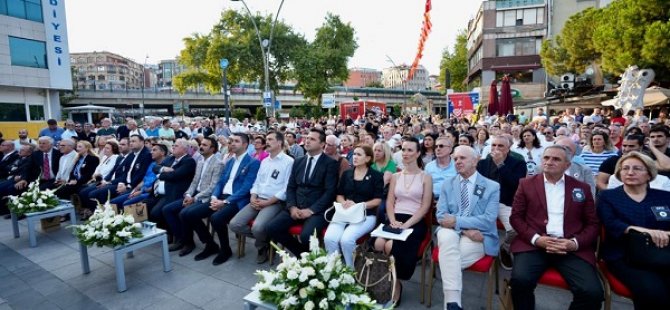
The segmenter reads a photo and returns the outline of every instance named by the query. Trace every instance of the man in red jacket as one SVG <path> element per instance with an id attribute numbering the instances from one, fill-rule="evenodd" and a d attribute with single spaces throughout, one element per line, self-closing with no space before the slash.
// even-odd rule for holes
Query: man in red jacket
<path id="1" fill-rule="evenodd" d="M 534 290 L 540 277 L 549 268 L 555 268 L 567 282 L 574 297 L 569 309 L 600 309 L 603 298 L 603 290 L 595 266 L 595 244 L 599 229 L 599 225 L 590 186 L 564 174 L 571 164 L 571 155 L 563 146 L 553 145 L 545 149 L 542 160 L 543 173 L 521 180 L 514 199 L 510 223 L 518 234 L 511 244 L 511 250 L 514 254 L 515 260 L 511 281 L 512 297 L 515 309 L 535 309 Z"/>

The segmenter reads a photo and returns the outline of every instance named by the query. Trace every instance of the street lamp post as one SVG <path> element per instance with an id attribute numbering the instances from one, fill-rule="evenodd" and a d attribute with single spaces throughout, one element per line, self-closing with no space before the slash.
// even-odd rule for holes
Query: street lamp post
<path id="1" fill-rule="evenodd" d="M 222 79 L 224 98 L 224 103 L 226 108 L 225 111 L 226 122 L 227 126 L 230 126 L 230 107 L 228 94 L 227 77 L 227 68 L 229 64 L 228 60 L 226 59 L 220 59 L 220 68 L 222 69 L 223 75 Z"/>
<path id="2" fill-rule="evenodd" d="M 269 39 L 262 39 L 260 33 L 259 29 L 251 12 L 249 8 L 244 0 L 230 0 L 234 2 L 240 1 L 242 2 L 254 26 L 261 49 L 263 59 L 264 69 L 264 94 L 270 92 L 269 81 L 269 55 L 271 48 L 274 31 L 278 18 L 280 12 L 283 6 L 284 0 L 281 0 L 280 4 L 276 13 L 271 29 Z M 275 112 L 274 109 L 274 96 L 271 95 L 270 106 L 266 108 L 266 117 L 274 117 Z"/>
<path id="3" fill-rule="evenodd" d="M 145 84 L 146 76 L 145 78 L 146 71 L 147 61 L 149 57 L 150 56 L 146 55 L 143 68 L 142 71 L 142 101 L 140 107 L 142 117 L 144 117 L 144 112 L 145 96 L 144 92 Z"/>
<path id="4" fill-rule="evenodd" d="M 392 64 L 394 68 L 398 69 L 398 72 L 401 79 L 401 83 L 403 90 L 403 106 L 402 108 L 404 113 L 404 109 L 406 108 L 406 77 L 404 77 L 402 76 L 402 72 L 400 69 L 390 57 L 391 56 L 385 55 L 388 61 Z"/>

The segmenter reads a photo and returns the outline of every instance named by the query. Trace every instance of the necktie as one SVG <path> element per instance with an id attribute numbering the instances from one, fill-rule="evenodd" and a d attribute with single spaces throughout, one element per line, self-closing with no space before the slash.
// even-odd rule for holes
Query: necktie
<path id="1" fill-rule="evenodd" d="M 43 176 L 42 174 L 43 179 L 47 180 L 51 179 L 51 175 L 50 174 L 51 172 L 49 158 L 47 153 L 44 153 L 42 168 L 42 170 Z"/>
<path id="2" fill-rule="evenodd" d="M 469 197 L 468 186 L 467 186 L 469 182 L 468 179 L 463 179 L 461 182 L 461 216 L 468 216 L 470 212 Z"/>
<path id="3" fill-rule="evenodd" d="M 312 168 L 313 157 L 311 156 L 309 156 L 308 164 L 307 164 L 304 175 L 304 183 L 307 183 L 310 177 L 311 168 Z"/>

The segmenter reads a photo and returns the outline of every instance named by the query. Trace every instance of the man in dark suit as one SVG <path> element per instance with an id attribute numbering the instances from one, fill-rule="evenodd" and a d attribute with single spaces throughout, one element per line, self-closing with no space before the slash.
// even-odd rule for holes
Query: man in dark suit
<path id="1" fill-rule="evenodd" d="M 54 141 L 51 137 L 43 136 L 38 139 L 38 151 L 34 152 L 31 157 L 31 167 L 26 170 L 26 175 L 17 184 L 19 191 L 26 187 L 29 183 L 39 179 L 40 185 L 40 189 L 44 190 L 52 187 L 56 179 L 57 172 L 59 171 L 59 164 L 61 155 L 60 151 L 53 148 Z"/>
<path id="2" fill-rule="evenodd" d="M 8 174 L 6 178 L 0 180 L 0 215 L 8 214 L 6 215 L 9 216 L 9 211 L 7 207 L 7 199 L 4 198 L 13 193 L 18 195 L 17 183 L 21 181 L 25 177 L 26 173 L 30 166 L 31 160 L 31 156 L 35 147 L 31 144 L 22 144 L 18 153 L 19 157 L 7 167 Z"/>
<path id="3" fill-rule="evenodd" d="M 320 234 L 327 224 L 323 214 L 328 207 L 332 206 L 335 197 L 338 178 L 338 162 L 323 153 L 326 139 L 326 135 L 322 130 L 313 128 L 304 138 L 304 146 L 307 154 L 294 162 L 286 192 L 286 208 L 279 213 L 273 220 L 268 223 L 267 230 L 268 234 L 275 241 L 280 243 L 297 256 L 308 250 L 310 236 L 316 232 Z M 303 228 L 298 241 L 288 233 L 289 227 L 297 223 L 303 224 Z"/>
<path id="4" fill-rule="evenodd" d="M 569 309 L 600 309 L 603 298 L 603 290 L 595 266 L 595 243 L 599 230 L 599 223 L 596 213 L 590 186 L 564 174 L 571 164 L 570 152 L 562 146 L 552 145 L 545 149 L 542 160 L 543 173 L 522 179 L 514 199 L 510 221 L 517 234 L 511 245 L 511 250 L 516 256 L 510 284 L 514 308 L 523 310 L 535 308 L 534 290 L 541 275 L 549 268 L 554 267 L 567 282 L 574 297 Z"/>
<path id="5" fill-rule="evenodd" d="M 121 168 L 123 171 L 120 175 L 116 175 L 114 179 L 107 185 L 93 191 L 89 195 L 90 199 L 96 199 L 103 204 L 109 198 L 113 198 L 128 192 L 134 188 L 142 181 L 147 170 L 152 161 L 150 151 L 144 146 L 144 138 L 139 135 L 134 135 L 129 138 L 129 142 L 131 153 L 123 160 Z"/>
<path id="6" fill-rule="evenodd" d="M 480 160 L 477 165 L 477 171 L 482 175 L 500 184 L 500 196 L 498 218 L 505 228 L 506 234 L 501 243 L 500 260 L 501 266 L 507 270 L 511 270 L 512 266 L 512 259 L 509 249 L 511 242 L 515 235 L 509 220 L 511 212 L 513 199 L 518 188 L 519 182 L 522 178 L 526 177 L 527 169 L 525 161 L 513 156 L 510 152 L 510 148 L 512 144 L 511 136 L 507 135 L 499 135 L 491 138 L 491 150 L 489 154 L 486 158 Z"/>
<path id="7" fill-rule="evenodd" d="M 213 261 L 213 265 L 220 265 L 229 259 L 232 255 L 232 251 L 229 245 L 228 234 L 228 223 L 239 211 L 250 202 L 250 190 L 255 180 L 261 163 L 247 154 L 249 138 L 245 133 L 235 133 L 229 139 L 229 150 L 236 154 L 226 164 L 222 175 L 214 189 L 209 204 L 199 202 L 182 210 L 180 215 L 184 224 L 184 233 L 186 240 L 195 231 L 200 239 L 206 246 L 204 250 L 195 256 L 196 261 L 203 260 L 214 254 L 218 254 Z M 201 219 L 211 217 L 212 226 L 218 235 L 220 248 L 216 243 Z"/>
<path id="8" fill-rule="evenodd" d="M 153 172 L 158 177 L 154 185 L 154 192 L 157 198 L 156 202 L 150 206 L 150 219 L 158 224 L 162 227 L 167 227 L 163 214 L 163 207 L 172 202 L 181 199 L 188 188 L 194 176 L 196 167 L 196 162 L 188 153 L 189 146 L 187 140 L 181 139 L 177 139 L 172 148 L 172 155 L 166 159 L 159 165 L 153 166 Z"/>
<path id="9" fill-rule="evenodd" d="M 0 145 L 0 152 L 2 155 L 0 158 L 0 179 L 6 179 L 9 175 L 9 166 L 13 164 L 19 157 L 17 150 L 15 150 L 15 145 L 12 140 L 4 140 Z"/>

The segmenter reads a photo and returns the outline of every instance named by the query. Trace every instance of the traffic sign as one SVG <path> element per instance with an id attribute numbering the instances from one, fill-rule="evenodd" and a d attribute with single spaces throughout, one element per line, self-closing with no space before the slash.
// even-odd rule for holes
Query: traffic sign
<path id="1" fill-rule="evenodd" d="M 221 59 L 220 60 L 220 68 L 222 69 L 226 69 L 228 67 L 229 63 L 229 61 L 227 59 L 223 58 Z"/>
<path id="2" fill-rule="evenodd" d="M 275 100 L 275 102 L 274 109 L 276 110 L 280 110 L 281 108 L 281 102 L 279 100 Z"/>
<path id="3" fill-rule="evenodd" d="M 335 106 L 335 94 L 322 94 L 322 107 L 325 108 L 334 108 Z"/>
<path id="4" fill-rule="evenodd" d="M 263 96 L 264 107 L 271 107 L 272 105 L 272 92 L 265 92 L 264 91 Z"/>

